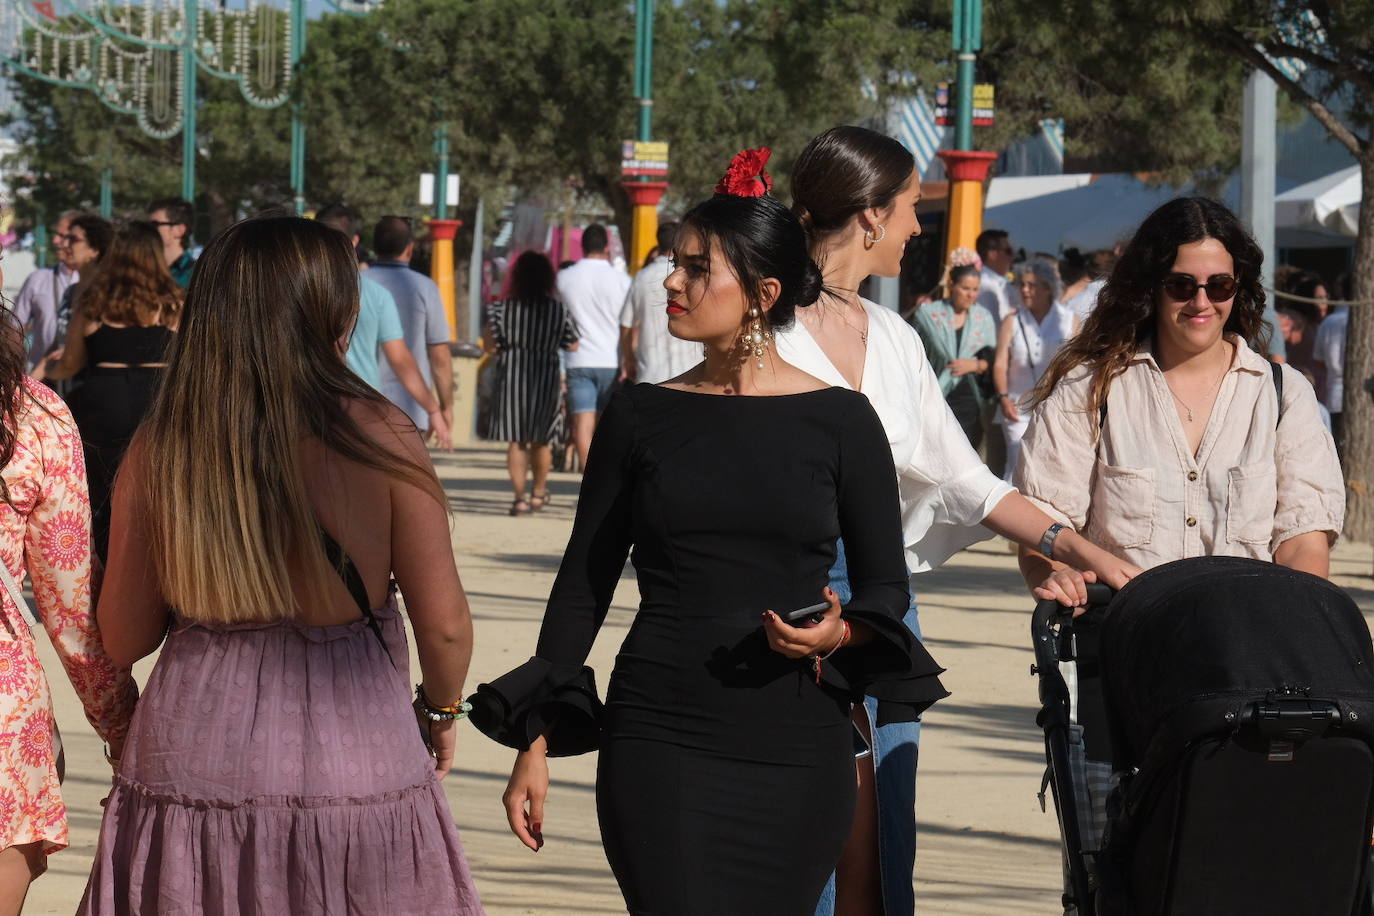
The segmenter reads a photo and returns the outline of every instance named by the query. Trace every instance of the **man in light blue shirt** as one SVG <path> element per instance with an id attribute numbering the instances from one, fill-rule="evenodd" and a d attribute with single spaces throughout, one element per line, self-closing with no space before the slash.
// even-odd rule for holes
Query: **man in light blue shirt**
<path id="1" fill-rule="evenodd" d="M 375 226 L 372 245 L 379 259 L 368 271 L 368 275 L 391 292 L 398 311 L 406 345 L 418 365 L 427 387 L 432 381 L 441 408 L 442 420 L 452 427 L 453 376 L 449 346 L 450 332 L 447 318 L 437 285 L 429 278 L 409 268 L 414 242 L 410 221 L 401 217 L 389 216 L 381 219 Z M 410 394 L 399 378 L 384 365 L 382 369 L 382 392 L 405 411 L 422 431 L 427 429 L 434 419 L 423 405 Z"/>
<path id="2" fill-rule="evenodd" d="M 444 450 L 452 447 L 451 432 L 443 417 L 438 400 L 429 390 L 420 370 L 405 343 L 401 323 L 394 299 L 387 289 L 361 271 L 359 311 L 345 358 L 353 372 L 375 389 L 383 390 L 382 371 L 378 356 L 383 356 L 391 373 L 411 399 L 436 420 L 431 425 L 436 445 Z M 346 234 L 356 249 L 359 240 L 358 227 L 360 220 L 353 210 L 342 204 L 333 204 L 317 213 L 317 220 Z"/>

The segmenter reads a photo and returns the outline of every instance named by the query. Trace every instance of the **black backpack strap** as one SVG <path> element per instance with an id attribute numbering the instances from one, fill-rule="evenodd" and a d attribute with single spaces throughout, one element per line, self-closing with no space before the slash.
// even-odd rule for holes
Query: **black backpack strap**
<path id="1" fill-rule="evenodd" d="M 1284 387 L 1283 368 L 1281 364 L 1274 362 L 1270 362 L 1270 366 L 1272 371 L 1273 383 L 1276 394 L 1278 406 L 1276 425 L 1282 419 L 1284 408 Z"/>
<path id="2" fill-rule="evenodd" d="M 390 652 L 369 602 L 367 592 L 361 576 L 356 567 L 341 546 L 323 527 L 319 526 L 323 549 L 330 563 L 340 575 L 367 622 L 367 626 L 374 634 L 390 659 Z"/>

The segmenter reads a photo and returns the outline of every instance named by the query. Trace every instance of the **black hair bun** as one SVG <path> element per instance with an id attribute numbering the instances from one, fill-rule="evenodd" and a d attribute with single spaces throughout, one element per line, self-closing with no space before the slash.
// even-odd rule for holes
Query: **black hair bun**
<path id="1" fill-rule="evenodd" d="M 823 276 L 821 270 L 814 260 L 807 258 L 800 280 L 797 286 L 795 307 L 805 307 L 814 304 L 819 298 L 823 290 Z"/>

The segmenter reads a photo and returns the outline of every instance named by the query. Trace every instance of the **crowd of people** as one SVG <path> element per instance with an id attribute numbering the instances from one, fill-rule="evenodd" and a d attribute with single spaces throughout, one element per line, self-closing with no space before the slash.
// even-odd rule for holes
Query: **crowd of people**
<path id="1" fill-rule="evenodd" d="M 451 549 L 447 501 L 424 442 L 448 448 L 454 421 L 449 331 L 434 283 L 410 268 L 415 240 L 409 219 L 382 216 L 361 256 L 362 217 L 339 204 L 310 219 L 268 215 L 233 224 L 192 255 L 190 207 L 168 199 L 118 227 L 78 212 L 58 224 L 59 266 L 30 277 L 0 330 L 0 664 L 11 743 L 0 750 L 0 912 L 18 912 L 29 884 L 66 840 L 57 733 L 18 582 L 28 575 L 39 612 L 114 769 L 82 912 L 481 913 L 482 905 L 439 781 L 452 765 L 461 718 L 517 752 L 503 799 L 512 834 L 532 851 L 543 847 L 552 757 L 598 752 L 597 812 L 607 857 L 631 913 L 911 914 L 920 713 L 947 695 L 917 620 L 921 575 L 993 532 L 1015 544 L 1029 592 L 1079 608 L 1092 581 L 1120 588 L 1143 570 L 1186 556 L 1244 555 L 1325 577 L 1345 506 L 1337 451 L 1301 362 L 1327 363 L 1304 310 L 1286 308 L 1293 366 L 1265 359 L 1260 252 L 1233 214 L 1212 200 L 1182 197 L 1159 208 L 1117 252 L 1016 258 L 1007 233 L 990 230 L 952 256 L 941 293 L 906 318 L 860 294 L 868 277 L 896 277 L 919 226 L 920 181 L 913 157 L 898 141 L 862 127 L 835 127 L 813 138 L 793 161 L 788 203 L 774 195 L 767 147 L 739 152 L 711 196 L 659 230 L 658 247 L 632 279 L 613 264 L 605 227 L 584 228 L 581 260 L 558 271 L 544 252 L 523 252 L 483 321 L 493 380 L 486 435 L 506 443 L 515 517 L 545 508 L 559 435 L 570 437 L 583 473 L 573 526 L 530 661 L 468 691 L 473 624 Z M 586 659 L 629 559 L 641 598 L 603 699 Z M 416 644 L 421 676 L 412 695 L 403 609 Z M 129 669 L 154 651 L 159 658 L 140 695 Z M 1291 302 L 1321 301 L 1325 291 L 1294 283 Z"/>

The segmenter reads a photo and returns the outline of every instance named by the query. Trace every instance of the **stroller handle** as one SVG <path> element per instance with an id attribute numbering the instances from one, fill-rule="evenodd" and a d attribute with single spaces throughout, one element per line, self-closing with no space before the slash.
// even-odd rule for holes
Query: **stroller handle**
<path id="1" fill-rule="evenodd" d="M 1075 609 L 1063 606 L 1057 600 L 1045 599 L 1037 602 L 1033 613 L 1031 626 L 1034 643 L 1039 651 L 1042 646 L 1046 646 L 1051 638 L 1051 631 L 1055 623 L 1064 618 L 1071 617 Z M 1088 583 L 1086 587 L 1088 600 L 1086 607 L 1087 612 L 1101 609 L 1107 606 L 1116 594 L 1115 590 L 1103 583 Z"/>

